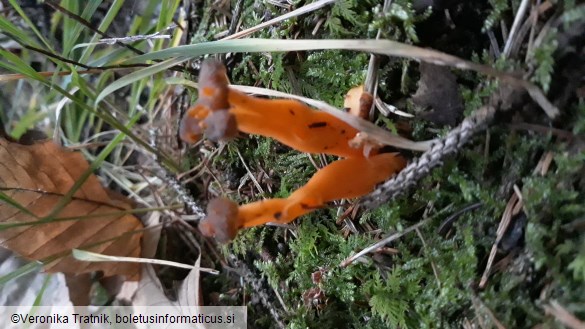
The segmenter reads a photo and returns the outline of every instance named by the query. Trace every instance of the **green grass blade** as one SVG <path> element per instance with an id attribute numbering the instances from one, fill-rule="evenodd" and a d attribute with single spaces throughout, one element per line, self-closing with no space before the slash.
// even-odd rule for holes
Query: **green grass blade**
<path id="1" fill-rule="evenodd" d="M 169 68 L 179 64 L 187 60 L 186 58 L 173 58 L 168 60 L 158 63 L 144 69 L 133 72 L 114 82 L 105 88 L 97 97 L 95 102 L 98 103 L 107 96 L 113 92 L 123 87 L 131 84 L 139 80 L 150 77 L 155 74 L 165 70 Z"/>
<path id="2" fill-rule="evenodd" d="M 15 10 L 33 31 L 37 37 L 50 51 L 54 53 L 55 52 L 51 45 L 51 43 L 47 41 L 24 12 L 16 0 L 9 0 L 10 3 Z M 27 43 L 30 45 L 38 44 L 35 42 L 30 42 L 33 40 L 29 40 Z M 25 41 L 24 38 L 23 41 Z"/>
<path id="3" fill-rule="evenodd" d="M 17 278 L 31 273 L 37 271 L 42 267 L 42 263 L 34 261 L 31 262 L 7 274 L 0 277 L 0 286 L 2 286 L 11 281 Z"/>
<path id="4" fill-rule="evenodd" d="M 46 275 L 41 288 L 32 305 L 36 307 L 42 305 L 41 302 L 42 302 L 42 298 L 51 280 L 54 276 L 51 274 L 47 274 L 49 275 Z"/>
<path id="5" fill-rule="evenodd" d="M 19 43 L 24 44 L 32 45 L 38 47 L 38 43 L 22 30 L 17 28 L 9 21 L 0 14 L 0 32 L 9 36 Z"/>
<path id="6" fill-rule="evenodd" d="M 180 3 L 180 1 L 174 0 L 164 0 L 161 6 L 161 12 L 159 18 L 157 22 L 156 29 L 157 32 L 163 30 L 171 24 L 174 14 L 175 14 Z M 159 39 L 154 41 L 154 50 L 160 50 L 163 46 L 164 41 L 163 39 Z"/>
<path id="7" fill-rule="evenodd" d="M 24 207 L 4 193 L 4 192 L 0 191 L 0 201 L 1 201 L 15 208 L 28 215 L 38 218 L 37 216 Z M 0 189 L 5 189 L 8 187 L 0 187 Z M 2 229 L 0 225 L 0 230 Z"/>
<path id="8" fill-rule="evenodd" d="M 0 49 L 0 58 L 3 58 L 12 63 L 8 64 L 0 61 L 0 67 L 3 67 L 8 70 L 14 72 L 22 74 L 32 79 L 37 80 L 41 79 L 44 80 L 44 78 L 33 69 L 28 63 L 24 62 L 21 58 L 10 52 Z"/>
<path id="9" fill-rule="evenodd" d="M 110 7 L 97 29 L 100 31 L 106 31 L 114 20 L 117 15 L 124 4 L 124 0 L 115 0 L 110 6 Z M 79 60 L 79 62 L 83 63 L 87 62 L 87 61 L 94 50 L 96 45 L 91 45 L 85 48 Z M 94 35 L 88 43 L 94 43 L 102 37 L 98 33 L 94 33 Z"/>
<path id="10" fill-rule="evenodd" d="M 107 31 L 110 26 L 120 11 L 120 10 L 124 4 L 124 0 L 114 0 L 110 6 L 110 8 L 104 17 L 104 18 L 98 27 L 98 31 Z M 84 49 L 79 60 L 82 63 L 86 63 L 89 59 L 94 50 L 96 45 L 90 45 Z M 101 38 L 101 34 L 95 33 L 91 39 L 87 43 L 91 44 L 97 42 Z M 72 50 L 76 48 L 74 46 Z"/>
<path id="11" fill-rule="evenodd" d="M 85 26 L 80 23 L 76 21 L 71 21 L 72 29 L 64 29 L 65 36 L 64 34 L 63 56 L 68 57 L 73 47 L 77 42 Z M 94 13 L 102 2 L 102 0 L 95 0 L 86 2 L 83 11 L 80 16 L 85 20 L 89 21 Z M 64 7 L 72 12 L 76 11 L 72 9 L 65 6 Z"/>

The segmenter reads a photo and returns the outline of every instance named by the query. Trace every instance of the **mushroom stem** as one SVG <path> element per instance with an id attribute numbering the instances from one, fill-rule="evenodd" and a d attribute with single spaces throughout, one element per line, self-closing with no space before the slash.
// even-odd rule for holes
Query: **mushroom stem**
<path id="1" fill-rule="evenodd" d="M 208 215 L 200 224 L 200 229 L 205 235 L 214 236 L 225 242 L 225 237 L 233 238 L 239 228 L 256 226 L 271 222 L 280 223 L 288 223 L 300 216 L 325 206 L 329 202 L 342 199 L 357 197 L 371 192 L 377 185 L 390 177 L 405 166 L 405 160 L 400 156 L 394 153 L 384 153 L 367 158 L 361 157 L 350 158 L 339 160 L 319 170 L 305 185 L 294 192 L 286 199 L 281 198 L 262 200 L 243 205 L 238 208 L 237 212 L 224 210 L 225 209 L 232 209 L 232 204 L 226 204 L 225 198 L 220 202 L 212 200 L 208 206 Z"/>
<path id="2" fill-rule="evenodd" d="M 235 115 L 238 129 L 243 132 L 260 135 L 273 138 L 284 144 L 302 152 L 311 153 L 324 153 L 344 157 L 363 157 L 363 151 L 359 148 L 352 147 L 349 142 L 354 138 L 359 131 L 343 121 L 327 113 L 315 110 L 304 104 L 295 100 L 277 99 L 268 99 L 253 97 L 230 88 L 228 88 L 228 100 L 231 106 L 230 111 Z"/>

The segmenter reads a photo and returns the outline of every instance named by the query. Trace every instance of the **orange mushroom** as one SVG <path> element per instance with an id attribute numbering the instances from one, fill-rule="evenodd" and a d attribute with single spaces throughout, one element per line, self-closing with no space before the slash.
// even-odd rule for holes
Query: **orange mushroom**
<path id="1" fill-rule="evenodd" d="M 204 134 L 212 140 L 229 139 L 236 135 L 236 129 L 246 133 L 255 134 L 273 138 L 288 146 L 303 152 L 312 153 L 323 153 L 345 157 L 363 156 L 363 149 L 354 147 L 350 142 L 359 131 L 345 122 L 325 112 L 317 111 L 298 101 L 279 99 L 275 100 L 253 97 L 229 88 L 224 66 L 215 61 L 205 60 L 202 65 L 199 81 L 199 98 L 196 104 L 188 110 L 181 123 L 180 136 L 184 141 L 191 143 L 198 141 Z"/>
<path id="2" fill-rule="evenodd" d="M 328 113 L 317 111 L 297 101 L 291 100 L 276 100 L 253 97 L 229 88 L 225 68 L 217 62 L 206 60 L 202 65 L 199 81 L 199 100 L 186 114 L 181 123 L 180 137 L 187 142 L 195 142 L 204 135 L 213 140 L 227 139 L 235 136 L 238 130 L 252 134 L 257 134 L 276 139 L 282 143 L 303 152 L 312 153 L 325 153 L 346 158 L 337 161 L 319 170 L 305 185 L 294 192 L 287 198 L 280 198 L 257 201 L 240 206 L 226 198 L 217 198 L 210 201 L 207 208 L 208 215 L 199 224 L 200 231 L 207 236 L 214 237 L 221 243 L 227 242 L 235 237 L 239 229 L 264 224 L 270 222 L 287 223 L 302 215 L 324 206 L 329 202 L 341 199 L 358 197 L 372 191 L 376 185 L 389 178 L 405 166 L 405 160 L 397 154 L 391 153 L 378 154 L 378 146 L 371 143 L 356 142 L 356 137 L 361 141 L 359 131 L 347 123 Z"/>
<path id="3" fill-rule="evenodd" d="M 237 124 L 239 130 L 247 133 L 260 135 L 273 138 L 284 144 L 302 152 L 311 153 L 324 153 L 344 157 L 357 157 L 362 156 L 362 149 L 351 147 L 350 142 L 359 131 L 345 122 L 330 114 L 315 110 L 297 100 L 277 99 L 268 99 L 253 97 L 232 89 L 228 89 L 228 100 L 231 106 L 231 112 L 235 115 Z"/>
<path id="4" fill-rule="evenodd" d="M 349 90 L 345 97 L 344 102 L 344 107 L 350 113 L 365 120 L 368 120 L 371 108 L 372 108 L 374 101 L 373 95 L 365 91 L 363 85 L 360 85 Z"/>
<path id="5" fill-rule="evenodd" d="M 195 105 L 187 111 L 181 122 L 179 134 L 181 138 L 186 142 L 193 143 L 199 140 L 204 133 L 212 140 L 229 139 L 236 136 L 237 132 L 236 118 L 230 110 L 227 95 L 229 81 L 226 74 L 225 68 L 220 62 L 207 60 L 202 65 L 199 78 L 199 98 Z"/>
<path id="6" fill-rule="evenodd" d="M 296 218 L 312 211 L 323 207 L 329 202 L 342 199 L 358 197 L 370 192 L 379 184 L 404 167 L 406 161 L 396 153 L 384 153 L 367 158 L 361 157 L 350 158 L 339 160 L 319 170 L 305 185 L 294 192 L 287 199 L 281 198 L 262 200 L 237 207 L 235 203 L 224 198 L 213 199 L 207 206 L 208 216 L 199 223 L 200 232 L 207 236 L 214 237 L 220 242 L 226 242 L 232 239 L 240 228 L 256 226 L 270 222 L 281 223 L 288 223 Z"/>

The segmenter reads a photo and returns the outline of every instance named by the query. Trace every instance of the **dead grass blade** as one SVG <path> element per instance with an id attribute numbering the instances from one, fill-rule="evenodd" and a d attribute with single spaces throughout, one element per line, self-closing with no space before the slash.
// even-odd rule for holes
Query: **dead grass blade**
<path id="1" fill-rule="evenodd" d="M 327 5 L 335 2 L 337 0 L 320 0 L 301 7 L 281 16 L 277 17 L 248 29 L 239 32 L 223 38 L 220 40 L 226 40 L 237 39 L 245 37 L 251 34 L 264 28 L 278 23 L 282 21 L 308 13 L 319 9 Z"/>

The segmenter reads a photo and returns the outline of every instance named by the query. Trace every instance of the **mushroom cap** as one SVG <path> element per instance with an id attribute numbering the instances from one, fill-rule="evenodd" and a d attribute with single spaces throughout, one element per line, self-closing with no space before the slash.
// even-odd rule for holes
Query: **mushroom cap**
<path id="1" fill-rule="evenodd" d="M 209 201 L 207 208 L 207 216 L 199 223 L 198 228 L 202 234 L 208 237 L 213 237 L 220 243 L 226 243 L 232 240 L 236 235 L 241 226 L 238 219 L 238 205 L 234 202 L 224 197 L 219 197 Z"/>
<path id="2" fill-rule="evenodd" d="M 199 95 L 199 102 L 208 106 L 212 111 L 221 110 L 227 110 L 230 106 L 227 97 L 229 81 L 227 77 L 227 72 L 225 66 L 219 61 L 212 59 L 206 59 L 202 63 L 198 81 Z"/>

